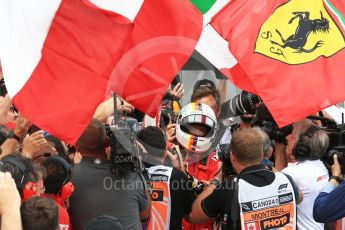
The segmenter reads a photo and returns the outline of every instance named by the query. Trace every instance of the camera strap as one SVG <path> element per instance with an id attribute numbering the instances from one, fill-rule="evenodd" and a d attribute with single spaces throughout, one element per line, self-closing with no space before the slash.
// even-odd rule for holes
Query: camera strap
<path id="1" fill-rule="evenodd" d="M 114 124 L 118 124 L 117 123 L 119 119 L 119 115 L 117 109 L 117 97 L 115 93 L 113 93 L 114 108 Z"/>
<path id="2" fill-rule="evenodd" d="M 145 191 L 149 193 L 150 194 L 152 194 L 153 190 L 151 183 L 149 178 L 147 169 L 144 167 L 143 162 L 140 155 L 137 157 L 138 161 L 139 171 L 139 175 L 143 183 L 143 184 Z"/>
<path id="3" fill-rule="evenodd" d="M 184 171 L 183 166 L 183 158 L 180 150 L 179 145 L 176 145 L 175 148 L 177 155 L 179 164 L 181 171 Z"/>

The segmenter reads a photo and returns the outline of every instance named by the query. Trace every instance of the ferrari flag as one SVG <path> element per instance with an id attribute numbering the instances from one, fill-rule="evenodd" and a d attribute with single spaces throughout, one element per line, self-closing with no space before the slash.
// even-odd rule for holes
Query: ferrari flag
<path id="1" fill-rule="evenodd" d="M 331 105 L 344 100 L 345 72 L 343 67 L 345 63 L 345 5 L 343 1 L 329 0 L 265 0 L 261 1 L 251 0 L 234 0 L 224 7 L 221 12 L 212 19 L 210 30 L 216 32 L 227 42 L 229 49 L 234 58 L 229 55 L 228 62 L 218 63 L 216 58 L 209 57 L 207 58 L 219 68 L 239 87 L 257 94 L 262 98 L 277 122 L 281 127 L 307 116 Z M 207 57 L 207 50 L 201 54 Z"/>

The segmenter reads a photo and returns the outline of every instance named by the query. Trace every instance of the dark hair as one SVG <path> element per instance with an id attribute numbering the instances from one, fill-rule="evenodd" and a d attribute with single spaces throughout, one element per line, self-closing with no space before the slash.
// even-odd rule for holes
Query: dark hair
<path id="1" fill-rule="evenodd" d="M 50 194 L 58 194 L 60 191 L 64 183 L 68 180 L 70 176 L 68 170 L 66 173 L 66 170 L 60 161 L 55 158 L 57 157 L 49 157 L 44 162 L 43 160 L 42 165 L 45 169 L 45 175 L 44 181 L 45 193 Z"/>
<path id="2" fill-rule="evenodd" d="M 213 96 L 215 100 L 218 107 L 222 106 L 221 105 L 219 91 L 217 90 L 212 89 L 209 87 L 202 87 L 198 88 L 194 91 L 193 92 L 191 98 L 191 102 L 194 102 L 202 98 L 209 96 Z"/>
<path id="3" fill-rule="evenodd" d="M 61 141 L 57 138 L 53 136 L 49 135 L 44 138 L 49 142 L 53 143 L 54 146 L 57 151 L 59 156 L 61 156 L 65 158 L 66 156 L 66 152 L 64 147 Z"/>
<path id="4" fill-rule="evenodd" d="M 20 194 L 22 195 L 22 191 L 23 187 L 27 182 L 31 181 L 36 182 L 34 165 L 31 159 L 27 158 L 22 155 L 18 153 L 15 153 L 10 155 L 6 156 L 2 159 L 3 165 L 1 169 L 1 171 L 5 172 L 9 172 L 12 176 L 16 184 L 16 186 Z M 18 162 L 15 164 L 11 163 L 13 162 Z M 19 164 L 22 167 L 18 167 Z"/>
<path id="5" fill-rule="evenodd" d="M 230 147 L 231 152 L 236 158 L 240 163 L 247 164 L 254 164 L 260 162 L 262 158 L 263 148 L 262 139 L 258 132 L 255 130 L 251 128 L 247 128 L 242 130 L 236 131 L 234 133 L 231 140 Z"/>
<path id="6" fill-rule="evenodd" d="M 96 119 L 92 119 L 91 121 L 77 142 L 76 146 L 82 155 L 86 154 L 90 155 L 94 155 L 96 157 L 102 154 L 105 154 L 105 147 L 106 133 L 104 125 L 99 121 Z"/>
<path id="7" fill-rule="evenodd" d="M 48 198 L 38 197 L 34 197 L 25 201 L 21 206 L 21 216 L 23 228 L 25 230 L 54 230 L 58 229 L 58 219 L 59 217 L 57 204 L 52 200 Z"/>
<path id="8" fill-rule="evenodd" d="M 162 130 L 156 127 L 150 126 L 141 130 L 138 134 L 138 141 L 140 141 L 143 145 L 147 151 L 149 155 L 155 156 L 158 157 L 163 157 L 165 149 L 166 149 L 166 142 L 164 134 Z"/>

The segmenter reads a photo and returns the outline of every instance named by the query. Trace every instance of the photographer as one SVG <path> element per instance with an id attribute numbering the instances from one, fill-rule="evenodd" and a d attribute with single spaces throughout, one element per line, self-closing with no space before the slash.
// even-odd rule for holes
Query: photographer
<path id="1" fill-rule="evenodd" d="M 159 128 L 151 126 L 141 130 L 138 136 L 138 140 L 141 142 L 148 153 L 148 157 L 145 162 L 145 167 L 147 167 L 152 184 L 153 189 L 152 200 L 152 205 L 149 229 L 182 229 L 182 217 L 189 215 L 194 198 L 194 193 L 192 189 L 193 185 L 193 180 L 188 178 L 183 172 L 178 169 L 164 166 L 164 160 L 167 154 L 166 145 L 164 134 Z M 161 218 L 164 222 L 157 221 Z"/>
<path id="2" fill-rule="evenodd" d="M 296 229 L 296 223 L 295 219 L 296 211 L 296 203 L 299 203 L 303 198 L 298 189 L 290 177 L 278 172 L 278 174 L 268 170 L 260 163 L 263 157 L 262 144 L 262 140 L 259 134 L 254 130 L 250 128 L 234 132 L 230 146 L 230 157 L 234 170 L 238 176 L 238 180 L 235 186 L 233 183 L 228 184 L 216 185 L 212 183 L 201 193 L 193 203 L 192 210 L 190 217 L 191 222 L 198 223 L 221 215 L 221 229 L 225 230 L 228 229 L 236 230 L 243 229 L 260 229 L 260 224 L 266 229 L 272 229 L 285 226 L 289 224 L 292 228 L 290 229 Z M 279 197 L 284 198 L 284 202 L 277 202 L 274 197 Z M 282 210 L 277 213 L 273 210 Z M 260 200 L 265 200 L 268 202 L 260 202 Z"/>
<path id="3" fill-rule="evenodd" d="M 274 168 L 278 171 L 280 171 L 286 167 L 288 161 L 291 162 L 289 158 L 291 154 L 286 158 L 286 151 L 289 146 L 288 138 L 291 136 L 292 129 L 292 125 L 288 125 L 284 127 L 280 128 L 278 126 L 270 112 L 264 103 L 260 103 L 257 108 L 256 114 L 255 118 L 251 122 L 251 127 L 260 127 L 269 137 L 269 138 L 274 145 L 273 147 L 274 151 L 272 155 L 274 156 Z"/>
<path id="4" fill-rule="evenodd" d="M 316 222 L 325 223 L 335 221 L 344 217 L 345 217 L 345 198 L 344 200 L 345 192 L 345 184 L 343 180 L 343 176 L 341 172 L 341 166 L 340 166 L 337 154 L 333 154 L 333 159 L 334 163 L 331 168 L 332 174 L 328 183 L 320 192 L 315 200 L 313 210 L 313 216 Z"/>
<path id="5" fill-rule="evenodd" d="M 322 161 L 320 160 L 326 152 L 329 145 L 329 140 L 328 135 L 317 126 L 312 123 L 310 119 L 304 119 L 295 123 L 291 136 L 293 136 L 287 140 L 290 142 L 295 142 L 292 153 L 296 160 L 296 163 L 289 163 L 288 165 L 282 172 L 291 176 L 303 193 L 303 201 L 297 207 L 298 216 L 297 217 L 297 223 L 298 229 L 316 229 L 323 230 L 325 225 L 316 222 L 313 217 L 313 207 L 314 201 L 323 187 L 327 184 L 328 178 L 328 172 Z M 288 144 L 292 146 L 292 143 Z"/>
<path id="6" fill-rule="evenodd" d="M 106 132 L 104 126 L 100 121 L 93 119 L 79 139 L 75 147 L 77 151 L 81 153 L 82 157 L 81 162 L 73 167 L 71 180 L 75 187 L 74 192 L 70 199 L 69 215 L 73 229 L 79 230 L 83 229 L 88 221 L 96 217 L 103 215 L 107 215 L 117 217 L 120 221 L 124 229 L 142 229 L 141 220 L 145 220 L 149 217 L 150 209 L 149 199 L 144 190 L 143 183 L 137 173 L 126 173 L 121 176 L 113 174 L 113 164 L 106 155 L 105 147 L 106 137 Z"/>

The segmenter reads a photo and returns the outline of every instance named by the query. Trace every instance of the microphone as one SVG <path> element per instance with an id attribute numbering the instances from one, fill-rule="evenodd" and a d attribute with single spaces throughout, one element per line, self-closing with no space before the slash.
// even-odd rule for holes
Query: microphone
<path id="1" fill-rule="evenodd" d="M 32 159 L 33 161 L 43 156 L 47 158 L 51 156 L 51 153 L 45 153 L 40 155 L 39 155 L 35 157 Z"/>

